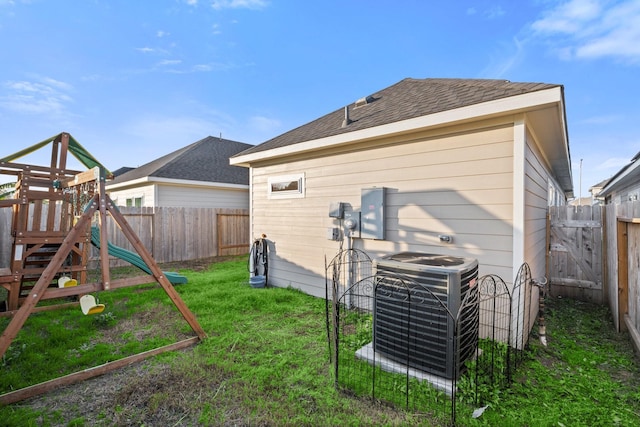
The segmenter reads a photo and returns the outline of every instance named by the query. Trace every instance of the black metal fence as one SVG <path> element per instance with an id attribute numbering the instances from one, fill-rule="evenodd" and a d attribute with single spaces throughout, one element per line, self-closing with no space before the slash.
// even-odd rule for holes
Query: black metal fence
<path id="1" fill-rule="evenodd" d="M 496 401 L 498 396 L 512 381 L 514 371 L 523 358 L 530 330 L 535 319 L 533 283 L 528 265 L 524 263 L 511 287 L 496 275 L 471 278 L 466 289 L 455 305 L 433 287 L 401 274 L 374 274 L 371 258 L 363 251 L 350 249 L 341 252 L 326 265 L 326 314 L 329 351 L 336 387 L 348 393 L 380 400 L 422 413 L 433 423 L 455 424 L 457 415 Z"/>

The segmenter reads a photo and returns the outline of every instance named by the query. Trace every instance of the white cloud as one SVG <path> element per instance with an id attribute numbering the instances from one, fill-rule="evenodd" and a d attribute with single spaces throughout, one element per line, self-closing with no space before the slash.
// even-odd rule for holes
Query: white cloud
<path id="1" fill-rule="evenodd" d="M 263 116 L 254 116 L 249 119 L 249 124 L 251 128 L 261 133 L 272 133 L 277 130 L 281 126 L 281 122 L 275 119 L 271 119 Z"/>
<path id="2" fill-rule="evenodd" d="M 164 66 L 177 65 L 182 63 L 182 61 L 180 60 L 172 60 L 166 59 L 168 60 L 163 60 L 158 63 L 159 66 Z"/>
<path id="3" fill-rule="evenodd" d="M 636 0 L 628 0 L 611 4 L 606 0 L 570 0 L 559 5 L 543 14 L 543 18 L 536 21 L 530 26 L 534 34 L 540 37 L 563 37 L 555 41 L 555 50 L 562 59 L 572 59 L 576 58 L 593 59 L 605 57 L 613 57 L 633 63 L 640 63 L 640 2 Z"/>
<path id="4" fill-rule="evenodd" d="M 480 12 L 474 7 L 470 7 L 466 10 L 466 14 L 470 16 L 480 13 L 482 17 L 489 19 L 493 19 L 498 18 L 506 14 L 506 11 L 499 5 L 494 5 Z"/>
<path id="5" fill-rule="evenodd" d="M 489 19 L 493 19 L 498 18 L 506 14 L 506 12 L 501 6 L 497 5 L 492 7 L 484 12 L 485 16 Z"/>
<path id="6" fill-rule="evenodd" d="M 198 64 L 193 67 L 193 71 L 198 72 L 205 72 L 212 71 L 214 67 L 212 65 L 208 64 Z"/>
<path id="7" fill-rule="evenodd" d="M 559 5 L 559 6 L 553 9 L 544 13 L 545 17 L 533 23 L 532 28 L 536 31 L 547 33 L 564 33 L 568 34 L 581 32 L 586 24 L 598 17 L 600 13 L 600 5 L 598 0 L 572 0 Z"/>
<path id="8" fill-rule="evenodd" d="M 20 113 L 58 115 L 66 112 L 66 105 L 74 100 L 65 92 L 72 91 L 72 86 L 66 83 L 47 77 L 42 77 L 34 81 L 8 81 L 2 85 L 8 90 L 5 95 L 0 97 L 0 107 L 4 109 Z"/>
<path id="9" fill-rule="evenodd" d="M 511 69 L 522 63 L 526 53 L 525 50 L 525 43 L 514 37 L 511 44 L 500 46 L 504 50 L 509 50 L 508 54 L 501 52 L 498 60 L 494 60 L 479 74 L 487 78 L 499 78 L 503 77 L 509 73 Z"/>
<path id="10" fill-rule="evenodd" d="M 221 132 L 224 138 L 229 130 L 236 128 L 234 120 L 225 115 L 207 109 L 196 112 L 193 116 L 179 115 L 156 115 L 137 118 L 125 126 L 122 131 L 125 136 L 136 142 L 131 147 L 130 156 L 123 161 L 129 162 L 128 166 L 139 166 L 208 136 L 218 136 Z M 124 165 L 109 165 L 114 169 Z"/>
<path id="11" fill-rule="evenodd" d="M 154 48 L 146 46 L 145 47 L 135 48 L 136 51 L 140 52 L 144 55 L 162 56 L 166 56 L 170 54 L 170 50 L 162 48 Z M 169 46 L 173 48 L 173 44 Z"/>
<path id="12" fill-rule="evenodd" d="M 183 117 L 175 116 L 173 117 L 150 117 L 142 118 L 135 122 L 129 124 L 125 130 L 126 133 L 144 141 L 176 141 L 178 147 L 183 146 L 202 138 L 209 134 L 211 124 L 207 119 L 192 117 Z"/>
<path id="13" fill-rule="evenodd" d="M 156 36 L 159 38 L 165 37 L 171 34 L 165 31 L 159 30 L 156 32 Z"/>
<path id="14" fill-rule="evenodd" d="M 238 9 L 242 8 L 255 10 L 260 9 L 267 7 L 268 3 L 266 0 L 214 0 L 211 4 L 212 8 L 217 10 L 224 9 Z"/>
<path id="15" fill-rule="evenodd" d="M 623 158 L 617 157 L 613 157 L 607 159 L 603 162 L 598 163 L 595 168 L 597 170 L 616 170 L 620 169 L 625 166 L 630 162 L 630 159 Z"/>
<path id="16" fill-rule="evenodd" d="M 61 90 L 65 90 L 67 91 L 72 90 L 72 86 L 69 84 L 65 82 L 59 81 L 52 78 L 46 77 L 42 77 L 42 81 L 48 85 L 56 88 Z"/>
<path id="17" fill-rule="evenodd" d="M 176 74 L 183 74 L 207 72 L 216 71 L 234 68 L 232 64 L 215 63 L 188 65 L 183 64 L 182 60 L 165 60 L 158 63 L 153 69 L 147 71 L 158 71 Z M 179 65 L 185 65 L 181 67 L 176 67 Z"/>
<path id="18" fill-rule="evenodd" d="M 621 118 L 620 116 L 612 115 L 603 115 L 601 116 L 596 116 L 585 119 L 580 122 L 580 123 L 597 125 L 601 125 L 614 123 L 622 119 Z"/>

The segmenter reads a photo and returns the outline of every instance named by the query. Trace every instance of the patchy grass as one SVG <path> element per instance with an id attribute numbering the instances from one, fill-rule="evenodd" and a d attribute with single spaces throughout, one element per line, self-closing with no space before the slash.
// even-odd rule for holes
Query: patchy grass
<path id="1" fill-rule="evenodd" d="M 253 289 L 249 285 L 244 257 L 180 271 L 189 277 L 189 283 L 175 287 L 209 336 L 200 344 L 183 351 L 167 353 L 141 363 L 1 409 L 0 418 L 5 425 L 37 426 L 217 425 L 437 425 L 436 421 L 425 414 L 413 414 L 377 401 L 345 395 L 335 391 L 328 358 L 323 301 L 290 289 Z M 529 358 L 518 372 L 514 387 L 500 395 L 478 420 L 470 418 L 472 408 L 463 408 L 457 419 L 461 425 L 567 426 L 584 425 L 640 425 L 640 371 L 627 337 L 613 331 L 608 310 L 571 300 L 549 300 L 547 322 L 550 347 L 542 347 L 533 339 Z M 6 392 L 194 335 L 162 290 L 153 284 L 139 287 L 100 293 L 100 300 L 108 306 L 101 316 L 84 317 L 78 308 L 33 314 L 3 360 L 0 390 Z M 1 318 L 0 329 L 9 322 Z"/>
<path id="2" fill-rule="evenodd" d="M 516 380 L 509 390 L 502 394 L 501 399 L 485 412 L 481 420 L 466 421 L 469 425 L 591 426 L 640 426 L 640 368 L 628 336 L 615 332 L 611 319 L 611 314 L 607 308 L 573 300 L 556 298 L 548 300 L 546 307 L 548 346 L 544 347 L 535 339 L 531 339 L 529 357 L 516 373 Z"/>

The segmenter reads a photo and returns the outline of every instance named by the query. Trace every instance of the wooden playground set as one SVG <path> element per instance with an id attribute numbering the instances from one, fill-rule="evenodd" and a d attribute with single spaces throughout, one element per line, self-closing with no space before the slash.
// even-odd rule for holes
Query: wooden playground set
<path id="1" fill-rule="evenodd" d="M 69 133 L 64 132 L 0 160 L 0 175 L 11 175 L 17 178 L 13 194 L 8 198 L 0 199 L 0 208 L 12 208 L 10 266 L 0 265 L 0 284 L 6 291 L 7 297 L 0 315 L 12 318 L 0 337 L 0 358 L 4 355 L 30 315 L 35 312 L 78 305 L 84 315 L 98 314 L 104 310 L 104 305 L 98 303 L 93 293 L 156 282 L 160 285 L 194 332 L 195 336 L 175 343 L 40 384 L 0 395 L 0 404 L 10 404 L 55 388 L 87 379 L 136 362 L 163 352 L 180 349 L 195 344 L 206 337 L 205 332 L 174 288 L 174 284 L 187 282 L 185 277 L 175 273 L 163 272 L 105 191 L 106 182 L 112 174 L 80 145 Z M 109 256 L 121 258 L 140 268 L 143 273 L 139 276 L 111 280 Z M 51 144 L 51 162 L 48 167 L 17 163 L 13 161 Z M 107 220 L 110 216 L 135 250 L 134 252 L 112 245 L 107 238 Z M 88 269 L 90 261 L 97 262 L 101 278 L 97 281 L 88 283 Z M 88 170 L 78 172 L 67 168 L 68 154 L 72 155 Z M 96 246 L 99 255 L 97 260 L 90 260 L 91 246 Z M 38 304 L 47 299 L 47 304 Z"/>

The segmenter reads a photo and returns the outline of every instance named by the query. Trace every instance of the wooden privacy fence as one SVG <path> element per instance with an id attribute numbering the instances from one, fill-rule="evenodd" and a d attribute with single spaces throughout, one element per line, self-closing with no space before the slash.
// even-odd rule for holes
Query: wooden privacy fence
<path id="1" fill-rule="evenodd" d="M 618 331 L 628 331 L 635 346 L 640 352 L 640 201 L 628 201 L 621 203 L 614 203 L 603 206 L 555 207 L 550 208 L 548 232 L 549 249 L 548 276 L 550 280 L 552 294 L 591 301 L 602 304 L 608 304 L 611 310 L 614 323 Z"/>
<path id="2" fill-rule="evenodd" d="M 120 211 L 136 233 L 142 243 L 152 254 L 156 262 L 175 262 L 218 256 L 246 254 L 250 246 L 249 215 L 247 210 L 239 209 L 164 207 L 119 207 Z M 0 266 L 8 264 L 11 251 L 11 216 L 12 212 L 10 208 L 1 208 L 0 213 Z M 109 216 L 107 227 L 109 243 L 134 252 L 134 249 Z M 114 259 L 112 265 L 126 265 L 125 261 Z M 43 206 L 43 210 L 48 210 L 48 206 Z M 97 249 L 93 254 L 97 256 Z"/>
<path id="3" fill-rule="evenodd" d="M 623 203 L 606 205 L 606 219 L 607 263 L 609 267 L 606 274 L 609 285 L 609 306 L 613 314 L 614 321 L 619 331 L 628 330 L 637 348 L 640 349 L 640 201 L 628 201 Z"/>
<path id="4" fill-rule="evenodd" d="M 603 280 L 603 209 L 598 205 L 590 206 L 558 206 L 550 207 L 547 238 L 549 253 L 547 265 L 547 276 L 549 280 L 551 295 L 556 296 L 562 296 L 601 304 L 605 303 L 607 297 Z"/>
<path id="5" fill-rule="evenodd" d="M 157 262 L 172 262 L 226 255 L 235 255 L 247 253 L 250 247 L 249 220 L 248 211 L 239 209 L 193 208 L 171 207 L 149 208 L 122 207 L 120 210 L 146 247 L 149 248 Z M 109 221 L 109 236 L 113 244 L 129 249 L 127 240 L 115 228 Z"/>

